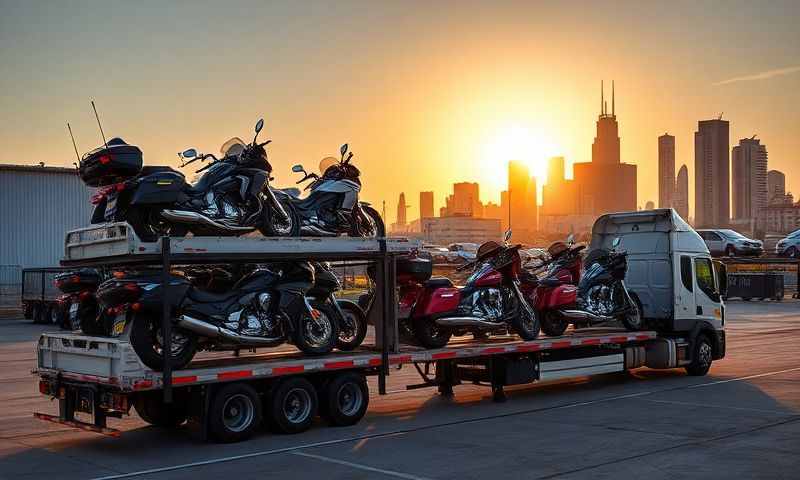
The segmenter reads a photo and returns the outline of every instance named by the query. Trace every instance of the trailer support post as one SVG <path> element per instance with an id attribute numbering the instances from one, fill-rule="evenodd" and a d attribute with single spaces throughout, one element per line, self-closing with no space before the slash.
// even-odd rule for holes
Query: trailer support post
<path id="1" fill-rule="evenodd" d="M 170 248 L 170 236 L 162 236 L 161 241 L 162 273 L 161 277 L 163 294 L 162 299 L 162 316 L 161 320 L 162 332 L 163 378 L 163 399 L 165 404 L 172 404 L 172 392 L 171 337 L 171 324 L 169 302 L 169 295 L 170 257 L 171 253 Z"/>

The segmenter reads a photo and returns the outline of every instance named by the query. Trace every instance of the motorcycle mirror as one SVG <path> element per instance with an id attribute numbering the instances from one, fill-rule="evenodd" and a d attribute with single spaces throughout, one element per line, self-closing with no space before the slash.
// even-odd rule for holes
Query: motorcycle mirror
<path id="1" fill-rule="evenodd" d="M 197 151 L 193 147 L 182 152 L 181 155 L 184 158 L 193 158 L 197 157 Z"/>
<path id="2" fill-rule="evenodd" d="M 620 237 L 615 237 L 612 243 L 612 248 L 616 248 L 620 245 L 621 241 Z"/>
<path id="3" fill-rule="evenodd" d="M 512 232 L 510 229 L 505 231 L 503 239 L 504 242 L 508 242 L 511 238 L 512 234 Z"/>
<path id="4" fill-rule="evenodd" d="M 574 243 L 574 234 L 570 233 L 567 238 L 565 243 L 572 244 Z"/>
<path id="5" fill-rule="evenodd" d="M 297 164 L 292 167 L 292 171 L 296 173 L 304 173 L 305 171 L 302 165 L 298 164 Z"/>
<path id="6" fill-rule="evenodd" d="M 255 126 L 255 133 L 258 134 L 263 129 L 264 123 L 263 117 L 262 119 L 259 119 Z"/>
<path id="7" fill-rule="evenodd" d="M 347 142 L 340 147 L 340 152 L 342 160 L 343 159 L 345 154 L 349 148 Z"/>

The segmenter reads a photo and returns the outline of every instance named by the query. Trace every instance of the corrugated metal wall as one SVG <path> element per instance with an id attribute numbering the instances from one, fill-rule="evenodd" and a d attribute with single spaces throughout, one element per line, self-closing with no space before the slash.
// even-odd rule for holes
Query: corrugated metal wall
<path id="1" fill-rule="evenodd" d="M 63 255 L 64 231 L 89 225 L 93 205 L 89 201 L 92 190 L 84 185 L 78 176 L 71 172 L 43 170 L 39 172 L 0 168 L 0 265 L 18 265 L 22 268 L 56 266 Z"/>

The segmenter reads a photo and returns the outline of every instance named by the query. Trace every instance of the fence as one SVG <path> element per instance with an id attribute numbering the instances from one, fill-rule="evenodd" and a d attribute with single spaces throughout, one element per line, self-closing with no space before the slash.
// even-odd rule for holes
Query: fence
<path id="1" fill-rule="evenodd" d="M 22 269 L 20 265 L 0 265 L 0 307 L 5 308 L 18 308 L 22 305 L 20 301 L 21 295 L 21 275 Z"/>

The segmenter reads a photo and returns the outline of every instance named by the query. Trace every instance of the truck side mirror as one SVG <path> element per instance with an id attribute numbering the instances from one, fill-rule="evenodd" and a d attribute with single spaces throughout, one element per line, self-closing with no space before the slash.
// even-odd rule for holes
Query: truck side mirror
<path id="1" fill-rule="evenodd" d="M 718 292 L 722 297 L 726 296 L 727 292 L 728 283 L 727 278 L 727 268 L 725 264 L 719 261 L 713 261 L 718 281 Z"/>

